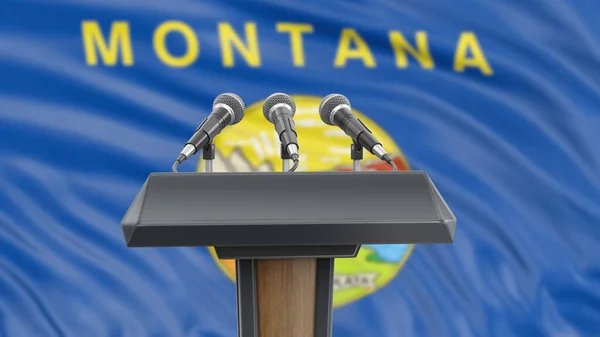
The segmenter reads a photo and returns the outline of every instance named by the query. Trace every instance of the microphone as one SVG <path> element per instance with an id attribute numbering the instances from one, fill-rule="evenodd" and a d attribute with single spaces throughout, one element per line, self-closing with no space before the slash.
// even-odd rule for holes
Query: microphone
<path id="1" fill-rule="evenodd" d="M 296 105 L 293 99 L 289 95 L 282 93 L 274 93 L 267 98 L 263 106 L 263 114 L 268 121 L 274 124 L 277 133 L 282 144 L 294 162 L 294 167 L 291 171 L 295 170 L 299 161 L 297 134 L 295 130 L 295 124 L 293 119 L 296 109 Z"/>
<path id="2" fill-rule="evenodd" d="M 349 100 L 344 96 L 340 94 L 330 94 L 324 98 L 320 104 L 319 109 L 320 116 L 323 122 L 329 125 L 338 126 L 357 143 L 374 155 L 392 166 L 396 171 L 396 165 L 384 149 L 382 145 L 369 130 L 352 112 Z"/>
<path id="3" fill-rule="evenodd" d="M 245 107 L 241 98 L 235 94 L 231 93 L 225 93 L 216 97 L 213 103 L 212 111 L 209 115 L 198 127 L 191 138 L 187 142 L 173 166 L 173 171 L 177 173 L 177 168 L 179 164 L 188 159 L 209 143 L 227 126 L 237 124 L 243 119 Z"/>

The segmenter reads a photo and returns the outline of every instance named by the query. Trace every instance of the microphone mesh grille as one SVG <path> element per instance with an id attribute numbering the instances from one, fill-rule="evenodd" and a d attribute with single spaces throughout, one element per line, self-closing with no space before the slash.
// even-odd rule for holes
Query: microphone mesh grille
<path id="1" fill-rule="evenodd" d="M 330 94 L 323 99 L 319 107 L 319 113 L 322 120 L 325 124 L 333 125 L 330 118 L 333 110 L 338 106 L 344 104 L 350 106 L 349 100 L 344 96 L 340 94 Z"/>
<path id="2" fill-rule="evenodd" d="M 270 109 L 277 104 L 283 103 L 289 105 L 292 110 L 292 117 L 296 111 L 296 105 L 293 99 L 289 95 L 282 93 L 274 93 L 268 97 L 265 101 L 263 105 L 263 113 L 266 119 L 272 122 L 270 119 L 269 114 Z"/>
<path id="3" fill-rule="evenodd" d="M 224 93 L 218 96 L 217 96 L 213 103 L 213 107 L 218 104 L 223 104 L 229 106 L 233 110 L 234 114 L 234 119 L 231 123 L 231 125 L 239 123 L 243 119 L 244 115 L 245 107 L 243 100 L 237 95 L 232 93 Z"/>

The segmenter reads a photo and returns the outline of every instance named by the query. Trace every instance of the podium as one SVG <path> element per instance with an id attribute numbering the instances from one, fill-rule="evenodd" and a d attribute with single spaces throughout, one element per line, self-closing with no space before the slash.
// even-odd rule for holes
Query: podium
<path id="1" fill-rule="evenodd" d="M 332 329 L 332 307 L 334 259 L 355 257 L 362 244 L 421 244 L 452 243 L 457 221 L 427 174 L 421 171 L 379 171 L 375 172 L 229 173 L 153 173 L 148 178 L 122 220 L 122 228 L 127 247 L 161 247 L 214 246 L 219 259 L 236 259 L 238 337 L 330 337 Z"/>

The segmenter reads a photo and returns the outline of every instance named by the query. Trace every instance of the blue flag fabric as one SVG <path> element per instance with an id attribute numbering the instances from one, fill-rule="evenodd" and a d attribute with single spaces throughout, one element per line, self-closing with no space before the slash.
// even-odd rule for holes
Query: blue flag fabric
<path id="1" fill-rule="evenodd" d="M 245 119 L 218 136 L 216 171 L 278 170 L 272 127 L 262 117 L 259 104 L 273 92 L 287 92 L 298 103 L 297 123 L 303 161 L 299 171 L 349 169 L 348 140 L 318 119 L 317 107 L 321 98 L 336 91 L 349 97 L 353 108 L 393 153 L 400 168 L 426 170 L 459 220 L 453 245 L 364 246 L 359 257 L 336 264 L 334 337 L 395 336 L 596 336 L 600 334 L 600 56 L 600 26 L 596 22 L 599 4 L 592 1 L 537 0 L 483 1 L 312 1 L 115 1 L 5 1 L 0 4 L 0 336 L 180 336 L 223 337 L 236 335 L 235 291 L 231 261 L 217 261 L 211 248 L 126 249 L 119 222 L 149 173 L 167 170 L 218 94 L 235 91 L 248 105 Z M 202 169 L 196 157 L 180 166 L 182 171 Z M 388 169 L 367 155 L 364 169 Z"/>

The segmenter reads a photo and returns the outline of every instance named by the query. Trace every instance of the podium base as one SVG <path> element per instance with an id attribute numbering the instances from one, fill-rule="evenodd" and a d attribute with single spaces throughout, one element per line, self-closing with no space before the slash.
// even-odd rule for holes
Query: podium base
<path id="1" fill-rule="evenodd" d="M 334 258 L 304 258 L 302 259 L 248 259 L 236 260 L 236 277 L 238 321 L 238 337 L 331 337 L 334 263 Z"/>

